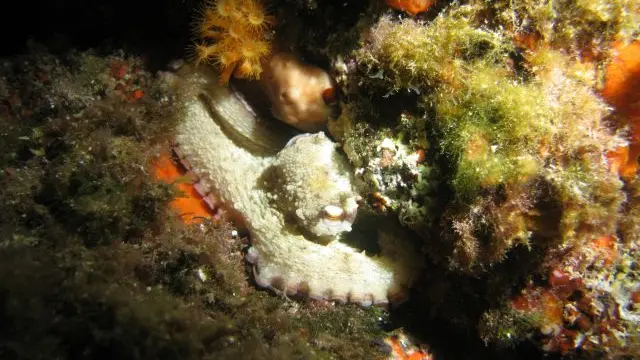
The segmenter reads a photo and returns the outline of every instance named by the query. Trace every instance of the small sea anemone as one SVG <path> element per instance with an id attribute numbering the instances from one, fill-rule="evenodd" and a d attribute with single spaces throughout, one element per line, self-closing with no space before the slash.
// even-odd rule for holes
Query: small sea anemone
<path id="1" fill-rule="evenodd" d="M 274 23 L 274 18 L 267 14 L 265 7 L 259 0 L 218 0 L 205 2 L 201 10 L 201 17 L 197 20 L 196 33 L 201 42 L 195 45 L 195 54 L 197 63 L 209 62 L 217 65 L 220 70 L 220 80 L 222 84 L 227 84 L 232 74 L 240 78 L 259 79 L 262 72 L 262 59 L 271 52 L 270 30 Z"/>

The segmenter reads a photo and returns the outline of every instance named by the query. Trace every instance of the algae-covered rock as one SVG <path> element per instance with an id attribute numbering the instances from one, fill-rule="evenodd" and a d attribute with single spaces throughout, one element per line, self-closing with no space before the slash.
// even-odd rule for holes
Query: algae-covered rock
<path id="1" fill-rule="evenodd" d="M 609 110 L 592 89 L 594 84 L 573 68 L 574 60 L 555 50 L 542 50 L 535 54 L 523 53 L 506 33 L 497 28 L 493 29 L 478 19 L 477 8 L 461 6 L 444 11 L 431 22 L 381 17 L 363 37 L 361 48 L 352 53 L 361 70 L 352 73 L 358 82 L 380 96 L 379 89 L 385 89 L 401 103 L 415 101 L 416 115 L 407 116 L 400 111 L 392 117 L 377 120 L 375 111 L 354 110 L 361 106 L 377 108 L 372 102 L 353 96 L 330 129 L 344 142 L 344 149 L 354 163 L 364 168 L 363 175 L 372 174 L 371 192 L 380 192 L 403 219 L 412 218 L 406 223 L 428 237 L 424 226 L 433 216 L 440 217 L 440 236 L 424 245 L 436 258 L 447 257 L 450 267 L 468 271 L 480 271 L 502 260 L 514 246 L 547 246 L 550 242 L 562 247 L 578 246 L 587 240 L 615 232 L 620 206 L 625 198 L 619 178 L 609 170 L 604 154 L 625 141 L 607 128 L 604 120 Z M 445 184 L 440 189 L 447 193 L 442 216 L 433 215 L 423 204 L 434 203 L 434 184 Z M 397 155 L 403 152 L 426 152 L 421 166 Z M 382 149 L 384 141 L 393 146 L 385 153 Z M 437 201 L 443 202 L 442 192 L 438 192 Z M 400 180 L 389 184 L 395 175 Z M 407 188 L 401 195 L 396 189 Z"/>
<path id="2" fill-rule="evenodd" d="M 0 100 L 1 156 L 0 189 L 0 295 L 2 324 L 0 348 L 1 357 L 22 359 L 69 358 L 178 359 L 225 358 L 285 359 L 298 358 L 367 358 L 382 356 L 384 348 L 371 342 L 385 335 L 379 323 L 388 317 L 379 309 L 363 309 L 353 306 L 336 307 L 331 303 L 298 303 L 254 288 L 245 267 L 246 240 L 232 234 L 231 225 L 209 221 L 187 226 L 168 205 L 171 200 L 182 195 L 174 186 L 155 179 L 153 163 L 169 150 L 180 107 L 177 94 L 164 79 L 163 73 L 153 76 L 139 58 L 118 53 L 108 56 L 87 52 L 73 52 L 57 57 L 36 46 L 29 54 L 3 60 L 0 70 L 4 91 Z"/>
<path id="3" fill-rule="evenodd" d="M 356 220 L 392 218 L 418 235 L 425 265 L 405 303 L 388 311 L 281 297 L 258 289 L 244 259 L 249 241 L 232 235 L 230 225 L 210 220 L 188 226 L 166 205 L 181 192 L 155 179 L 150 164 L 171 144 L 181 94 L 137 56 L 69 52 L 59 58 L 34 47 L 31 54 L 0 62 L 0 252 L 1 354 L 11 358 L 378 358 L 403 347 L 377 341 L 397 327 L 433 346 L 437 356 L 468 358 L 537 358 L 549 354 L 574 358 L 634 358 L 640 347 L 638 324 L 639 183 L 632 170 L 621 179 L 613 156 L 633 140 L 629 127 L 635 104 L 626 104 L 629 113 L 618 112 L 621 103 L 599 97 L 607 65 L 621 62 L 614 57 L 619 46 L 638 39 L 640 24 L 637 0 L 492 1 L 438 1 L 425 12 L 412 16 L 389 8 L 384 1 L 344 2 L 275 0 L 266 4 L 274 20 L 273 42 L 278 51 L 293 51 L 305 61 L 327 69 L 338 85 L 328 100 L 340 103 L 341 113 L 328 123 L 329 134 L 352 165 L 358 194 L 364 195 Z M 143 25 L 157 42 L 176 25 L 174 21 L 162 29 Z M 124 7 L 109 13 L 109 19 L 125 12 L 138 23 L 140 18 Z M 183 14 L 192 1 L 172 4 Z M 156 3 L 151 14 L 172 13 Z M 183 48 L 183 44 L 170 43 L 160 47 Z M 117 34 L 131 32 L 123 25 Z"/>
<path id="4" fill-rule="evenodd" d="M 589 253 L 595 240 L 612 237 L 622 253 L 629 253 L 636 236 L 632 234 L 635 197 L 633 182 L 624 181 L 610 165 L 609 155 L 628 141 L 626 129 L 612 124 L 611 109 L 598 94 L 601 70 L 612 42 L 637 38 L 637 5 L 625 1 L 601 4 L 572 1 L 553 3 L 532 1 L 525 4 L 474 2 L 463 5 L 452 3 L 437 12 L 414 18 L 390 16 L 388 12 L 362 19 L 356 27 L 361 38 L 355 47 L 344 49 L 334 67 L 345 93 L 341 116 L 329 123 L 329 131 L 342 142 L 344 151 L 357 168 L 363 188 L 370 193 L 368 205 L 376 211 L 390 213 L 422 237 L 424 252 L 438 270 L 426 276 L 422 286 L 424 306 L 435 306 L 447 313 L 446 324 L 475 322 L 487 344 L 513 345 L 545 331 L 537 314 L 515 312 L 506 299 L 520 291 L 526 282 L 541 283 L 552 269 L 572 269 L 571 278 L 583 279 L 588 272 L 571 262 Z M 570 349 L 556 337 L 546 334 L 537 342 L 544 351 L 568 353 L 583 345 L 573 342 Z M 626 353 L 637 345 L 620 342 L 605 343 L 597 350 L 586 341 L 583 348 L 598 354 Z M 479 311 L 450 304 L 474 293 L 488 306 Z M 585 336 L 601 336 L 623 330 L 613 326 L 599 332 L 593 329 L 572 333 L 572 341 Z M 555 311 L 577 300 L 556 295 L 561 300 L 539 307 L 539 311 Z M 611 295 L 611 291 L 576 287 L 588 300 Z M 622 321 L 627 332 L 632 323 L 613 315 L 602 315 L 602 321 Z M 454 281 L 453 289 L 441 284 Z"/>

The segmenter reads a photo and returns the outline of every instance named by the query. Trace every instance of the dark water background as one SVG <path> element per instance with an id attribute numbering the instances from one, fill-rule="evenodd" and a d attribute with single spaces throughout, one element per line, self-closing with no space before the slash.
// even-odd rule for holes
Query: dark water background
<path id="1" fill-rule="evenodd" d="M 0 29 L 2 36 L 2 46 L 0 46 L 0 56 L 4 57 L 25 52 L 29 40 L 44 44 L 53 52 L 63 52 L 71 47 L 80 50 L 94 48 L 108 52 L 115 49 L 122 49 L 130 53 L 146 56 L 151 67 L 161 67 L 174 58 L 184 56 L 190 42 L 190 23 L 197 8 L 197 1 L 189 0 L 160 0 L 156 1 L 102 0 L 93 1 L 75 0 L 55 0 L 51 1 L 6 1 L 0 13 Z"/>

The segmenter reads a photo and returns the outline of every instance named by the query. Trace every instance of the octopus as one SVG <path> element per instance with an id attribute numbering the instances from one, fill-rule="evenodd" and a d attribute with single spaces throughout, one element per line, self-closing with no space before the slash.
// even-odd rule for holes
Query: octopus
<path id="1" fill-rule="evenodd" d="M 213 193 L 226 210 L 241 219 L 249 234 L 251 245 L 245 256 L 253 270 L 255 284 L 286 296 L 296 295 L 345 303 L 350 302 L 366 306 L 387 304 L 403 300 L 421 264 L 416 249 L 401 230 L 391 225 L 370 227 L 364 231 L 356 229 L 358 208 L 361 198 L 354 184 L 353 170 L 336 143 L 323 132 L 302 134 L 281 123 L 260 119 L 241 98 L 229 88 L 219 84 L 214 71 L 188 69 L 181 72 L 177 83 L 184 95 L 182 118 L 175 139 L 175 150 L 187 168 L 198 177 L 196 186 L 201 194 Z M 377 254 L 369 254 L 346 240 L 358 234 L 368 242 L 374 242 Z"/>

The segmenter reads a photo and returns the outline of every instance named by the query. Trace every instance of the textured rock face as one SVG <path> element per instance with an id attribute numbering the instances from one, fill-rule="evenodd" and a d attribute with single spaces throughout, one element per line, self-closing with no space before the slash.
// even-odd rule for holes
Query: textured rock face
<path id="1" fill-rule="evenodd" d="M 288 295 L 301 294 L 316 298 L 354 302 L 366 306 L 373 304 L 385 304 L 391 299 L 402 298 L 419 263 L 412 247 L 397 237 L 379 233 L 377 244 L 381 251 L 379 256 L 372 257 L 340 241 L 340 233 L 351 230 L 357 207 L 357 195 L 353 189 L 349 167 L 334 143 L 322 133 L 300 136 L 292 139 L 286 147 L 275 155 L 271 152 L 250 150 L 251 146 L 235 139 L 224 128 L 235 125 L 226 123 L 230 120 L 254 116 L 242 106 L 235 108 L 227 107 L 231 93 L 220 88 L 213 77 L 196 74 L 187 76 L 186 84 L 187 94 L 184 116 L 176 137 L 177 146 L 191 169 L 199 178 L 199 186 L 216 193 L 223 203 L 240 214 L 250 233 L 252 246 L 247 258 L 253 264 L 256 284 Z"/>

